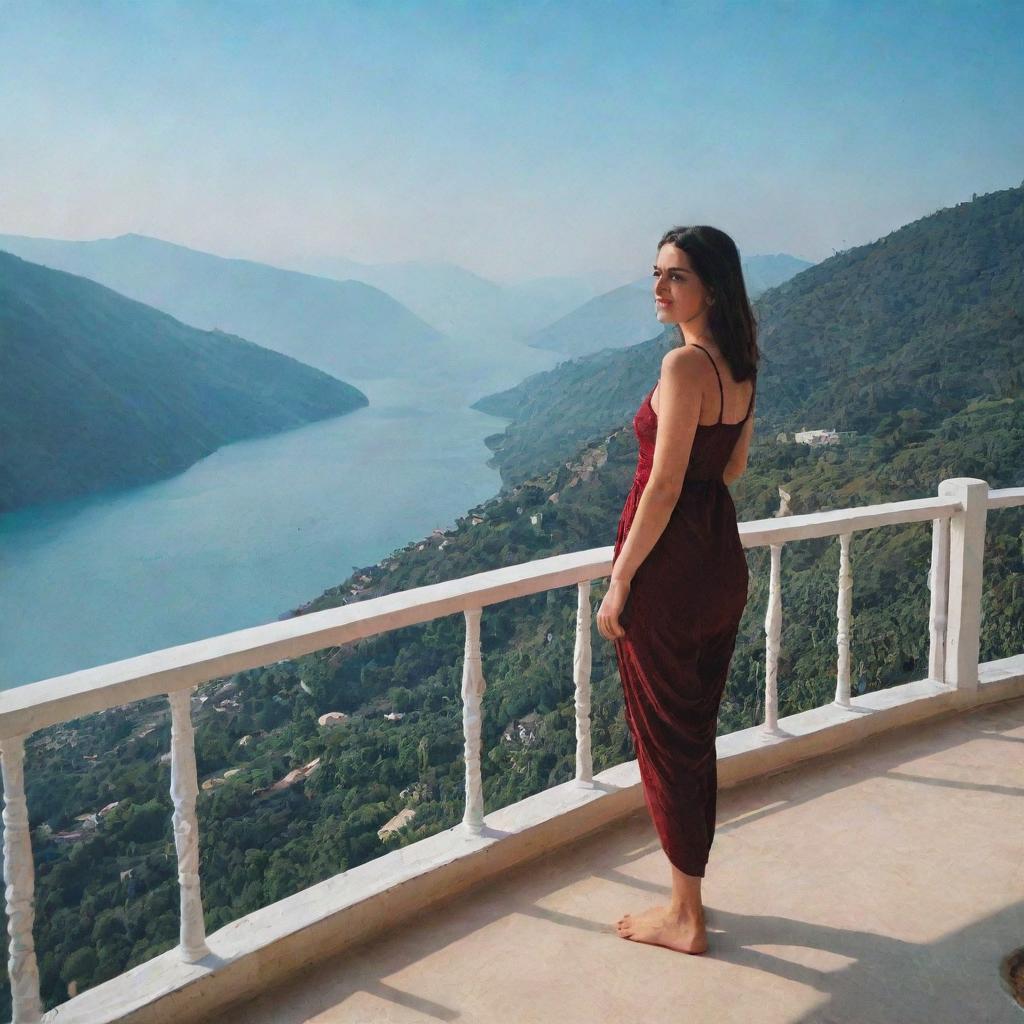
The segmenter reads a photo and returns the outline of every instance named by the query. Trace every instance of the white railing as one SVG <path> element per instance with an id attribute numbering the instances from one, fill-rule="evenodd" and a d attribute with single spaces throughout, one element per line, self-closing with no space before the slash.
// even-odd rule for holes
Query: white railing
<path id="1" fill-rule="evenodd" d="M 484 821 L 481 775 L 481 704 L 486 684 L 482 670 L 480 623 L 484 606 L 569 585 L 579 588 L 574 662 L 577 786 L 593 787 L 590 723 L 591 581 L 610 575 L 611 546 L 529 562 L 233 632 L 0 692 L 0 750 L 4 791 L 4 861 L 9 937 L 9 966 L 14 1024 L 35 1024 L 41 1020 L 39 979 L 33 942 L 34 872 L 23 776 L 25 736 L 37 730 L 87 714 L 163 694 L 171 707 L 171 792 L 181 900 L 179 954 L 190 963 L 207 956 L 199 873 L 196 767 L 190 697 L 197 684 L 462 611 L 466 624 L 462 689 L 466 780 L 463 828 L 479 835 Z M 990 491 L 985 481 L 961 477 L 941 482 L 937 497 L 740 523 L 743 547 L 770 547 L 771 561 L 766 631 L 764 739 L 773 742 L 778 730 L 778 659 L 782 620 L 781 547 L 796 540 L 832 536 L 840 537 L 836 704 L 850 705 L 851 538 L 854 531 L 932 520 L 929 678 L 966 690 L 977 689 L 983 559 L 987 510 L 1024 505 L 1024 487 Z"/>

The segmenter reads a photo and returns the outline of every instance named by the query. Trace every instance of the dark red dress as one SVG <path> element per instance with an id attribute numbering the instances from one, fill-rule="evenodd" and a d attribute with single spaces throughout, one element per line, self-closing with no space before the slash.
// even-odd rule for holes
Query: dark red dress
<path id="1" fill-rule="evenodd" d="M 718 423 L 697 427 L 680 497 L 661 536 L 635 573 L 620 621 L 626 635 L 614 642 L 624 695 L 626 720 L 633 737 L 647 806 L 669 862 L 686 874 L 703 876 L 714 836 L 717 792 L 716 734 L 718 712 L 748 592 L 748 571 L 732 496 L 721 476 L 753 406 L 753 392 L 745 418 L 736 424 Z M 657 417 L 650 403 L 653 387 L 632 421 L 639 445 L 636 474 L 619 522 L 614 551 L 616 559 L 627 536 L 653 464 Z M 717 377 L 724 407 L 721 376 Z"/>

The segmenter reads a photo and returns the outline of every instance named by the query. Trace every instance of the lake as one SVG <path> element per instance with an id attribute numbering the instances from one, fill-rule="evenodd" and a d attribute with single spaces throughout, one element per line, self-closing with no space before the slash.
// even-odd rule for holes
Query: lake
<path id="1" fill-rule="evenodd" d="M 509 345 L 501 366 L 463 381 L 347 380 L 369 396 L 369 408 L 276 435 L 226 446 L 172 479 L 126 491 L 0 515 L 0 690 L 274 620 L 348 577 L 355 567 L 370 565 L 434 529 L 454 527 L 455 518 L 500 490 L 500 475 L 484 464 L 490 454 L 481 439 L 504 428 L 507 421 L 468 409 L 468 403 L 558 362 L 551 354 Z"/>

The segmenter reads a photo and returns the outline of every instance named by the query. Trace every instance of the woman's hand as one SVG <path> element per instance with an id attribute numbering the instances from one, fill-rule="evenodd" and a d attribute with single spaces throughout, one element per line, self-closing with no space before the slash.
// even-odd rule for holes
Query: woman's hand
<path id="1" fill-rule="evenodd" d="M 597 625 L 599 633 L 607 640 L 622 639 L 625 635 L 625 631 L 618 621 L 620 617 L 629 594 L 630 586 L 628 582 L 613 579 L 609 584 L 608 590 L 597 613 Z"/>

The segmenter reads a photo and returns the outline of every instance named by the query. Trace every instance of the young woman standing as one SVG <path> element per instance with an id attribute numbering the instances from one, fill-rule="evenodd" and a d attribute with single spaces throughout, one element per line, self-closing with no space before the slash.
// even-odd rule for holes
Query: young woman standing
<path id="1" fill-rule="evenodd" d="M 748 301 L 737 247 L 727 234 L 710 226 L 674 227 L 660 241 L 653 273 L 657 319 L 678 326 L 682 343 L 664 355 L 659 382 L 645 398 L 632 423 L 640 446 L 636 474 L 619 522 L 610 585 L 596 618 L 600 634 L 614 643 L 623 688 L 626 720 L 634 740 L 646 803 L 672 870 L 671 904 L 620 917 L 616 927 L 621 937 L 698 954 L 708 949 L 700 886 L 714 836 L 717 792 L 716 736 L 718 711 L 747 597 L 748 571 L 729 485 L 745 471 L 753 426 L 754 395 L 759 358 L 754 317 Z"/>

